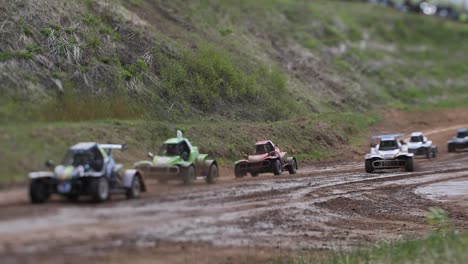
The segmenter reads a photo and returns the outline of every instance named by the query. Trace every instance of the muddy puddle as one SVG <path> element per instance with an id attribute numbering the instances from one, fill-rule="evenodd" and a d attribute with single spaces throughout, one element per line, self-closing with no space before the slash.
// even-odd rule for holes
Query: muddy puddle
<path id="1" fill-rule="evenodd" d="M 456 180 L 439 182 L 423 186 L 416 189 L 415 192 L 420 195 L 424 197 L 432 200 L 439 201 L 462 200 L 468 201 L 468 179 L 463 179 L 461 180 Z"/>

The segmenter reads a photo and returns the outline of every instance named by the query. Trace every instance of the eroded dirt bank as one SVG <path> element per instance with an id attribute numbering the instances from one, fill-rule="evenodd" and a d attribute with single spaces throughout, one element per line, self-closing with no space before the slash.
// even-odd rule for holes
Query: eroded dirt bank
<path id="1" fill-rule="evenodd" d="M 25 187 L 0 192 L 0 258 L 3 263 L 35 263 L 39 261 L 50 263 L 80 263 L 84 261 L 106 263 L 211 263 L 266 262 L 280 256 L 290 254 L 326 254 L 331 250 L 350 247 L 378 241 L 422 236 L 429 230 L 424 217 L 429 207 L 437 206 L 447 210 L 458 228 L 466 229 L 468 207 L 455 198 L 445 200 L 429 199 L 415 190 L 447 182 L 468 180 L 468 152 L 446 154 L 445 143 L 454 133 L 455 129 L 468 123 L 467 110 L 453 110 L 456 120 L 447 120 L 450 112 L 441 111 L 427 115 L 412 113 L 406 116 L 401 113 L 391 113 L 381 125 L 372 129 L 370 133 L 407 132 L 422 130 L 439 145 L 441 155 L 434 160 L 417 159 L 418 171 L 411 173 L 396 171 L 373 174 L 364 174 L 362 161 L 353 161 L 323 165 L 307 165 L 301 168 L 299 175 L 291 176 L 284 173 L 279 177 L 267 175 L 239 180 L 224 176 L 218 184 L 208 186 L 201 182 L 188 187 L 175 184 L 161 185 L 150 183 L 150 191 L 139 200 L 127 201 L 116 197 L 112 202 L 100 205 L 83 202 L 73 205 L 56 198 L 46 205 L 32 206 L 27 202 Z M 414 124 L 404 118 L 415 120 Z M 395 127 L 403 128 L 395 132 Z"/>

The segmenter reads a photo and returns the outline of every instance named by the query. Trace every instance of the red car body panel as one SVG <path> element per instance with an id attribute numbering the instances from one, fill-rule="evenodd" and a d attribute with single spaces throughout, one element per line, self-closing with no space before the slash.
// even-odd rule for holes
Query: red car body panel
<path id="1" fill-rule="evenodd" d="M 267 152 L 267 149 L 273 149 L 267 153 L 249 155 L 247 159 L 237 161 L 235 166 L 235 170 L 241 171 L 241 174 L 250 173 L 254 175 L 261 173 L 273 172 L 273 166 L 275 161 L 278 160 L 280 161 L 281 171 L 288 170 L 288 166 L 292 166 L 285 158 L 287 153 L 280 150 L 279 146 L 275 146 L 271 140 L 264 140 L 256 142 L 255 145 L 256 147 L 265 145 L 265 149 L 262 149 Z M 295 158 L 291 158 L 295 161 L 296 162 Z M 293 165 L 297 167 L 296 163 Z"/>

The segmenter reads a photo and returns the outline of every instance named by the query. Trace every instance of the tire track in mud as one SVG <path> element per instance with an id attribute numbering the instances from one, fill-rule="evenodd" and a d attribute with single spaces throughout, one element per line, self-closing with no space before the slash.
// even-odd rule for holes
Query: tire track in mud
<path id="1" fill-rule="evenodd" d="M 269 191 L 258 191 L 258 196 L 251 195 L 247 196 L 240 195 L 236 197 L 229 197 L 228 202 L 230 208 L 235 208 L 233 213 L 224 211 L 219 219 L 214 219 L 210 216 L 204 215 L 196 228 L 180 229 L 174 232 L 151 231 L 142 233 L 147 240 L 158 239 L 170 239 L 176 237 L 175 241 L 203 241 L 212 243 L 216 245 L 224 245 L 241 246 L 243 240 L 250 244 L 266 246 L 278 243 L 284 243 L 294 247 L 297 242 L 297 237 L 303 234 L 305 230 L 321 230 L 321 234 L 315 236 L 308 234 L 307 236 L 315 239 L 327 233 L 327 223 L 333 218 L 340 218 L 340 215 L 334 215 L 319 209 L 314 205 L 338 197 L 356 196 L 358 194 L 366 193 L 386 188 L 381 186 L 381 182 L 391 182 L 389 185 L 395 185 L 391 183 L 396 180 L 400 181 L 411 178 L 432 175 L 427 173 L 411 174 L 404 173 L 400 175 L 396 175 L 381 177 L 377 179 L 364 179 L 305 187 L 292 186 L 284 188 L 280 191 L 273 189 Z M 441 178 L 434 179 L 420 180 L 418 184 L 424 184 L 431 183 L 437 180 L 449 180 L 468 176 L 468 173 L 452 176 L 453 171 L 443 174 L 438 174 Z M 334 189 L 335 194 L 320 195 L 316 197 L 308 195 L 319 192 L 323 188 Z M 357 189 L 361 183 L 378 183 L 367 188 Z M 304 228 L 307 221 L 314 221 L 316 225 L 312 228 Z M 298 216 L 305 216 L 300 212 L 309 210 L 310 215 L 298 221 Z M 336 192 L 339 187 L 351 186 L 352 189 L 341 192 Z M 180 220 L 176 225 L 187 226 L 184 220 Z M 307 246 L 318 246 L 307 239 Z M 295 222 L 302 228 L 296 229 L 294 224 L 288 225 Z M 238 201 L 241 201 L 242 209 L 236 206 Z M 308 185 L 295 182 L 291 185 Z M 229 242 L 223 241 L 223 237 L 228 238 Z M 173 229 L 169 225 L 167 230 Z"/>

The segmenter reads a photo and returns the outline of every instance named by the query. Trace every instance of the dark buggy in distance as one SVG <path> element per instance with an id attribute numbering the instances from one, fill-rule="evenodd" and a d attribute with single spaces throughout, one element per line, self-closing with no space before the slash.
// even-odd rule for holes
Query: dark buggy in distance
<path id="1" fill-rule="evenodd" d="M 448 152 L 455 152 L 460 149 L 463 149 L 468 148 L 468 129 L 464 129 L 459 129 L 457 132 L 456 136 L 455 136 L 450 140 L 448 142 Z"/>

